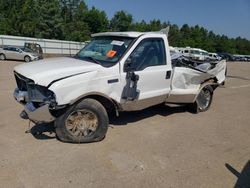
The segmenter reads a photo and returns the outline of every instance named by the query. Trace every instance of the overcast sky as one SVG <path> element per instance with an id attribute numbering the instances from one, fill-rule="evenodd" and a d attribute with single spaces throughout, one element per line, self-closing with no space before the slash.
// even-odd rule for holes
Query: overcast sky
<path id="1" fill-rule="evenodd" d="M 115 0 L 85 0 L 85 1 L 90 9 L 93 5 L 94 6 L 101 10 L 104 10 L 111 19 L 115 12 L 120 10 L 124 10 L 133 15 L 133 19 L 136 21 L 144 20 L 149 21 L 153 19 L 159 19 L 162 21 L 169 21 L 173 24 L 181 26 L 186 23 L 193 26 L 197 24 L 206 28 L 209 30 L 213 30 L 216 34 L 224 34 L 230 37 L 235 37 L 240 36 L 246 38 L 250 40 L 250 0 Z"/>

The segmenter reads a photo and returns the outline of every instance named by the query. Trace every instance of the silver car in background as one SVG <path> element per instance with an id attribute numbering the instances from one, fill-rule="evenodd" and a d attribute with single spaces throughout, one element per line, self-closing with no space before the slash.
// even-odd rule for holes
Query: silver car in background
<path id="1" fill-rule="evenodd" d="M 9 47 L 0 48 L 0 60 L 4 60 L 8 59 L 13 60 L 22 60 L 26 62 L 35 61 L 33 60 L 38 60 L 39 58 L 38 54 L 35 53 L 31 50 L 27 48 L 23 48 L 13 47 L 9 46 Z"/>

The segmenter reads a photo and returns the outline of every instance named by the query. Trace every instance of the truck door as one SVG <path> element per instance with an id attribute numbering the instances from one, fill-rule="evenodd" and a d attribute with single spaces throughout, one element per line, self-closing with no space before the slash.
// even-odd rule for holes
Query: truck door
<path id="1" fill-rule="evenodd" d="M 131 70 L 128 70 L 123 73 L 123 78 L 126 79 L 126 84 L 122 96 L 126 103 L 133 101 L 139 106 L 138 103 L 143 102 L 144 104 L 148 102 L 148 106 L 156 104 L 162 102 L 166 99 L 167 95 L 170 91 L 171 66 L 167 64 L 167 59 L 164 40 L 161 38 L 146 38 L 141 41 L 130 55 L 127 60 L 130 64 Z M 146 106 L 142 106 L 141 108 L 148 107 Z M 126 61 L 124 65 L 126 66 Z"/>

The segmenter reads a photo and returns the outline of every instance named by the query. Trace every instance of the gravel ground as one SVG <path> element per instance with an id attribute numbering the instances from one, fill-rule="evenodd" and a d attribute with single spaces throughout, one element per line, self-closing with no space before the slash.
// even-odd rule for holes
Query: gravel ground
<path id="1" fill-rule="evenodd" d="M 33 132 L 44 130 L 42 134 L 28 134 L 24 132 L 28 129 L 28 121 L 23 120 L 18 116 L 23 107 L 15 101 L 12 96 L 15 85 L 13 74 L 13 67 L 23 62 L 3 61 L 0 64 L 0 98 L 1 102 L 0 111 L 0 187 L 9 188 L 33 188 L 58 187 L 62 188 L 75 187 L 164 187 L 226 187 L 250 187 L 250 73 L 250 63 L 228 63 L 228 76 L 225 87 L 218 88 L 215 92 L 213 103 L 209 111 L 197 114 L 191 114 L 181 107 L 156 106 L 139 112 L 122 113 L 118 119 L 113 118 L 106 138 L 101 142 L 89 144 L 69 144 L 58 141 L 53 132 L 49 127 L 36 126 L 32 127 Z"/>

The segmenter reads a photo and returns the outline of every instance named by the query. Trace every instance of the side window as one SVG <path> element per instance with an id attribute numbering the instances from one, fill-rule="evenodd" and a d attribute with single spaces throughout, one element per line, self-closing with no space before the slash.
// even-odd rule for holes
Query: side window
<path id="1" fill-rule="evenodd" d="M 4 48 L 3 49 L 3 50 L 10 51 L 10 48 L 8 47 Z"/>
<path id="2" fill-rule="evenodd" d="M 132 64 L 132 67 L 134 67 L 135 71 L 139 71 L 143 70 L 148 67 L 153 66 L 166 65 L 166 61 L 165 48 L 164 41 L 161 39 L 155 38 L 151 38 L 153 39 L 146 39 L 141 42 L 132 53 L 129 58 Z"/>
<path id="3" fill-rule="evenodd" d="M 13 51 L 18 52 L 18 49 L 17 48 L 13 48 Z"/>
<path id="4" fill-rule="evenodd" d="M 7 50 L 12 51 L 16 51 L 14 47 L 9 47 L 9 49 Z"/>

